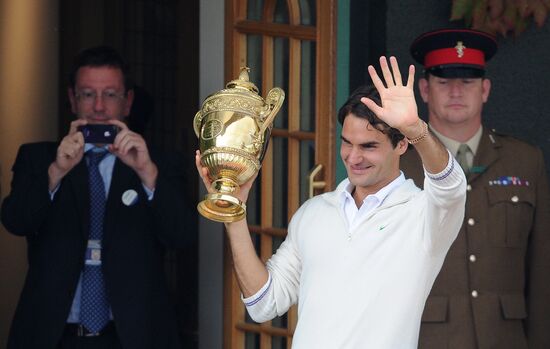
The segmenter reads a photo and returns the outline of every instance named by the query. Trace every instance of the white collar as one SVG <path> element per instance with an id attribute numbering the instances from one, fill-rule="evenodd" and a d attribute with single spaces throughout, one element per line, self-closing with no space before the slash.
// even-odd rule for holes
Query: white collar
<path id="1" fill-rule="evenodd" d="M 393 190 L 401 185 L 405 182 L 405 176 L 401 170 L 398 177 L 375 193 L 366 196 L 363 200 L 364 203 L 368 198 L 369 200 L 373 197 L 376 198 L 378 202 L 378 207 Z M 347 177 L 339 186 L 344 188 L 340 194 L 340 202 L 343 207 L 347 199 L 354 200 L 352 193 L 355 187 L 349 180 Z"/>

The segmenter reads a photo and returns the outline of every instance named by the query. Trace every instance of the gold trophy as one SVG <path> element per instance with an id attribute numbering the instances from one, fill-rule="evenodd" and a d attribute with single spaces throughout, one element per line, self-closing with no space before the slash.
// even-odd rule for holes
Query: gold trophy
<path id="1" fill-rule="evenodd" d="M 239 78 L 228 83 L 225 88 L 207 97 L 194 118 L 194 130 L 199 139 L 202 165 L 208 168 L 214 192 L 206 195 L 205 199 L 198 204 L 197 208 L 200 214 L 209 219 L 220 222 L 233 222 L 243 219 L 246 213 L 246 205 L 237 198 L 233 194 L 239 190 L 239 186 L 248 180 L 259 171 L 268 143 L 274 119 L 284 100 L 285 95 L 283 90 L 277 87 L 270 90 L 265 100 L 259 95 L 258 88 L 249 79 L 249 68 L 241 68 Z"/>

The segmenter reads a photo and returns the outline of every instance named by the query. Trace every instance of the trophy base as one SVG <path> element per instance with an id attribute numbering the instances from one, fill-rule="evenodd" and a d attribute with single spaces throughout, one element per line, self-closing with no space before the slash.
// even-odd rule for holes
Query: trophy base
<path id="1" fill-rule="evenodd" d="M 197 206 L 199 213 L 206 218 L 214 221 L 227 223 L 241 220 L 245 218 L 246 210 L 246 205 L 238 199 L 232 195 L 215 193 L 216 194 L 208 194 L 203 201 L 200 202 Z"/>

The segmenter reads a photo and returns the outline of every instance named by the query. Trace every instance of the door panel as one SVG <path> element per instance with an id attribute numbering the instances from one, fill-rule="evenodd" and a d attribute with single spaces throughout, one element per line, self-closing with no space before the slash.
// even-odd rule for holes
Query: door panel
<path id="1" fill-rule="evenodd" d="M 316 164 L 322 164 L 322 169 L 316 176 L 315 180 L 326 185 L 317 185 L 316 193 L 332 189 L 334 185 L 335 151 L 335 50 L 336 0 L 318 0 L 226 0 L 226 57 L 225 62 L 226 82 L 234 79 L 243 65 L 250 68 L 250 79 L 259 89 L 262 96 L 275 86 L 282 88 L 286 94 L 286 100 L 275 119 L 270 141 L 259 176 L 251 192 L 248 203 L 248 223 L 258 255 L 265 261 L 275 252 L 286 236 L 289 220 L 300 205 L 309 198 L 309 174 Z M 258 325 L 248 317 L 240 299 L 240 293 L 232 268 L 231 255 L 226 243 L 225 257 L 224 326 L 224 348 L 242 348 L 277 349 L 290 348 L 297 318 L 295 306 L 282 316 Z"/>

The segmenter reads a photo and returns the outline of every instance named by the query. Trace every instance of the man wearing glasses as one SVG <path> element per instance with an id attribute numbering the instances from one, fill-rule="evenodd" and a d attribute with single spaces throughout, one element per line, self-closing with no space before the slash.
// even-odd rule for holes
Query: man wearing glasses
<path id="1" fill-rule="evenodd" d="M 164 277 L 164 246 L 180 247 L 186 244 L 193 219 L 185 214 L 196 211 L 187 205 L 185 198 L 185 172 L 181 159 L 150 150 L 142 136 L 130 130 L 124 122 L 133 102 L 134 94 L 128 79 L 126 64 L 114 49 L 102 46 L 85 50 L 77 55 L 70 77 L 68 92 L 72 110 L 78 118 L 71 123 L 69 132 L 60 143 L 46 142 L 22 145 L 13 168 L 12 188 L 2 207 L 2 221 L 9 232 L 27 238 L 29 269 L 11 329 L 7 348 L 180 348 L 174 313 L 170 305 Z"/>

